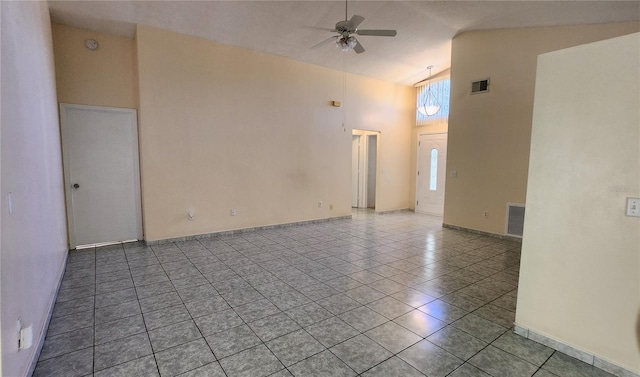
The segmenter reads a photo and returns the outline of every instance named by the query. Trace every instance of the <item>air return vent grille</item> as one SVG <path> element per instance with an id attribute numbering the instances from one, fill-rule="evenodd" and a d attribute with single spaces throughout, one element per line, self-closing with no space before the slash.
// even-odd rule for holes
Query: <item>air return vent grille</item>
<path id="1" fill-rule="evenodd" d="M 471 94 L 476 94 L 485 93 L 489 91 L 489 80 L 488 78 L 486 79 L 479 80 L 477 81 L 473 81 L 471 85 Z"/>
<path id="2" fill-rule="evenodd" d="M 524 222 L 525 206 L 521 204 L 517 204 L 507 203 L 507 225 L 506 234 L 510 236 L 518 237 L 522 237 L 523 233 Z"/>

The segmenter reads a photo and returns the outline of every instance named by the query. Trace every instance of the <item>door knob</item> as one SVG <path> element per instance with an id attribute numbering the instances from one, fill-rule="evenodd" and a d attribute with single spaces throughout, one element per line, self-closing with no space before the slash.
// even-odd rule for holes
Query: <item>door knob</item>
<path id="1" fill-rule="evenodd" d="M 75 183 L 74 185 L 73 183 L 73 188 L 77 189 L 81 186 L 77 183 Z"/>

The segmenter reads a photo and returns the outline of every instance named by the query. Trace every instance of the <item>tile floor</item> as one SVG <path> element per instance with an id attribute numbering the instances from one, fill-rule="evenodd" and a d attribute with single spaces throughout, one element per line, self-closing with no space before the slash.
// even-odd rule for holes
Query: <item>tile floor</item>
<path id="1" fill-rule="evenodd" d="M 513 334 L 520 254 L 520 244 L 443 228 L 440 218 L 406 212 L 376 215 L 369 211 L 354 211 L 353 219 L 259 231 L 230 236 L 152 246 L 129 244 L 71 252 L 48 332 L 34 376 L 227 376 L 232 377 L 289 376 L 402 376 L 452 376 L 536 377 L 611 376 L 603 371 Z"/>

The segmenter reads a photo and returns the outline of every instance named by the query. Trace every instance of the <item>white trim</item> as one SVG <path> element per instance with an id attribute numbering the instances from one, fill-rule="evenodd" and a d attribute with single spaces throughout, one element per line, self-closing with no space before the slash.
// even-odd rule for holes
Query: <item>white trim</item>
<path id="1" fill-rule="evenodd" d="M 69 152 L 66 144 L 69 139 L 67 124 L 67 109 L 95 110 L 93 111 L 112 112 L 130 115 L 131 128 L 133 137 L 133 147 L 132 154 L 133 166 L 135 173 L 134 177 L 136 210 L 136 231 L 139 240 L 143 240 L 142 214 L 141 197 L 141 188 L 139 158 L 137 110 L 135 109 L 84 105 L 64 103 L 59 103 L 60 113 L 61 137 L 62 146 L 63 166 L 65 189 L 65 197 L 67 217 L 67 231 L 69 238 L 69 248 L 73 249 L 77 246 L 75 236 L 74 230 L 73 207 L 72 198 L 69 194 L 69 189 L 71 186 L 69 159 L 70 159 Z"/>
<path id="2" fill-rule="evenodd" d="M 368 135 L 364 134 L 359 136 L 359 173 L 358 178 L 359 182 L 358 203 L 358 208 L 368 208 L 368 196 L 367 198 L 368 187 L 368 138 L 367 140 Z"/>
<path id="3" fill-rule="evenodd" d="M 377 131 L 357 129 L 352 129 L 352 136 L 358 136 L 360 148 L 359 153 L 359 167 L 364 174 L 364 178 L 359 176 L 358 201 L 358 206 L 354 208 L 364 209 L 368 208 L 368 181 L 369 155 L 369 143 L 368 136 L 376 136 L 376 185 L 375 202 L 378 203 L 378 188 L 377 188 L 379 180 L 378 174 L 379 170 L 380 140 L 381 132 Z"/>

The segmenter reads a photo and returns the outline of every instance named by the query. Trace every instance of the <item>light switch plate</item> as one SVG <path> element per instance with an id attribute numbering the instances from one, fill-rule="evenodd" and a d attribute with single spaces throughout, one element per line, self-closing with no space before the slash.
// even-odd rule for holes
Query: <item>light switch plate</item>
<path id="1" fill-rule="evenodd" d="M 626 216 L 636 217 L 640 217 L 640 198 L 634 198 L 628 197 L 627 200 L 626 212 Z"/>

